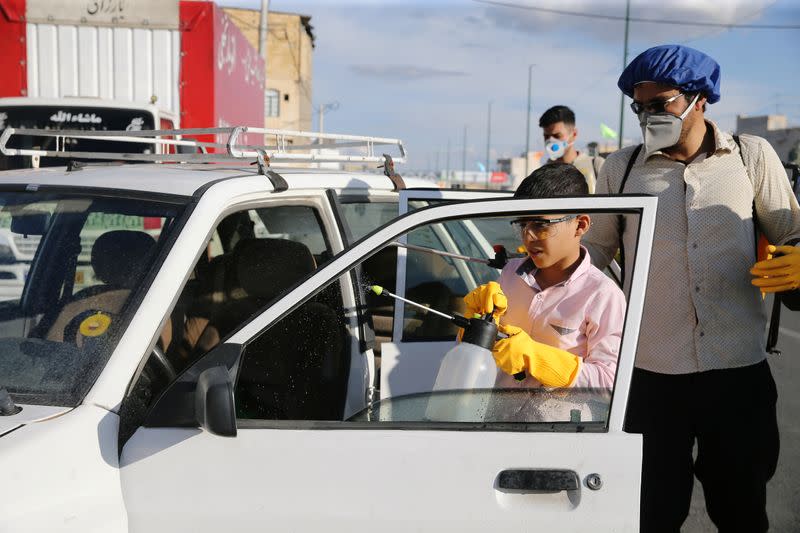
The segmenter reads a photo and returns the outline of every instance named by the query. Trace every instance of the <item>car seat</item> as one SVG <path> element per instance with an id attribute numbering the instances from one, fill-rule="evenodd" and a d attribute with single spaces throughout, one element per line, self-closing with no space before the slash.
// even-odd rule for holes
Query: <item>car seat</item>
<path id="1" fill-rule="evenodd" d="M 329 307 L 312 300 L 303 304 L 248 344 L 243 356 L 236 387 L 237 415 L 243 418 L 272 419 L 328 420 L 340 419 L 343 411 L 350 352 L 345 355 L 345 328 L 336 312 Z M 312 254 L 304 244 L 284 239 L 245 239 L 237 244 L 232 257 L 232 265 L 245 296 L 224 304 L 214 313 L 197 344 L 196 351 L 208 351 L 266 305 L 316 268 Z"/>
<path id="2" fill-rule="evenodd" d="M 91 264 L 95 275 L 102 283 L 78 291 L 60 311 L 44 337 L 49 340 L 63 342 L 74 342 L 82 347 L 83 337 L 75 321 L 83 317 L 99 312 L 110 316 L 112 320 L 120 313 L 132 290 L 138 286 L 151 262 L 156 249 L 156 241 L 152 236 L 142 231 L 114 230 L 100 235 L 93 244 L 91 252 Z M 75 331 L 74 335 L 64 336 L 67 329 Z"/>

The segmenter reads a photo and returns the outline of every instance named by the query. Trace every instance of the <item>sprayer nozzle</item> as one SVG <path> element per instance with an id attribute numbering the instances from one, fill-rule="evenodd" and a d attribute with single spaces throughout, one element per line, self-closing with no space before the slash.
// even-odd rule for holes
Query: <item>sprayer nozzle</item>
<path id="1" fill-rule="evenodd" d="M 374 285 L 369 288 L 375 293 L 375 294 L 380 296 L 381 295 L 383 291 L 383 287 L 376 285 Z"/>

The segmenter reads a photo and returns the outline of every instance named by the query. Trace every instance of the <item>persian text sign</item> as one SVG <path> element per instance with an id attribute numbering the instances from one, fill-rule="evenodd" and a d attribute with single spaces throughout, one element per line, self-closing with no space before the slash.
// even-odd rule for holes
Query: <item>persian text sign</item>
<path id="1" fill-rule="evenodd" d="M 146 28 L 161 29 L 179 29 L 179 0 L 27 0 L 26 9 L 27 22 L 37 23 Z"/>

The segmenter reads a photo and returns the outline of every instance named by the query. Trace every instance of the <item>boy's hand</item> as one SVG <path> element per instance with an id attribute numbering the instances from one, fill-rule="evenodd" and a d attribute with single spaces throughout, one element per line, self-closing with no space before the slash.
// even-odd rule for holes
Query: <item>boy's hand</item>
<path id="1" fill-rule="evenodd" d="M 751 283 L 765 293 L 773 293 L 794 290 L 800 288 L 800 249 L 794 246 L 779 246 L 769 245 L 768 250 L 768 259 L 758 262 L 750 269 L 750 273 L 755 276 Z M 776 258 L 774 254 L 781 254 Z"/>
<path id="2" fill-rule="evenodd" d="M 493 351 L 493 355 L 497 365 L 500 369 L 508 374 L 513 375 L 524 371 L 535 378 L 544 385 L 550 387 L 567 387 L 573 384 L 580 370 L 580 358 L 564 350 L 534 341 L 528 334 L 519 327 L 499 325 L 499 330 L 509 336 L 505 339 L 501 339 L 496 342 Z"/>
<path id="3" fill-rule="evenodd" d="M 476 288 L 464 297 L 464 301 L 466 305 L 466 311 L 465 316 L 470 319 L 476 314 L 483 316 L 491 312 L 496 323 L 500 317 L 506 312 L 507 306 L 507 299 L 500 286 L 497 282 L 492 281 Z"/>

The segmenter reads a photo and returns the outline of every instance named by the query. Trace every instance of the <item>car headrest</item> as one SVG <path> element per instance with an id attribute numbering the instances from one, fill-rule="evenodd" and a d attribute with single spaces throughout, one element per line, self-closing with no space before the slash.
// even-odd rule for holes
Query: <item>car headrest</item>
<path id="1" fill-rule="evenodd" d="M 240 285 L 249 296 L 266 299 L 273 298 L 308 274 L 314 271 L 316 267 L 314 258 L 307 246 L 301 243 L 284 239 L 256 239 L 250 238 L 238 242 L 233 253 L 233 260 Z"/>
<path id="2" fill-rule="evenodd" d="M 156 242 L 152 236 L 144 232 L 127 230 L 113 230 L 100 235 L 93 244 L 91 252 L 91 264 L 96 277 L 106 284 L 127 288 L 132 288 L 140 281 L 140 277 L 144 270 L 151 261 Z"/>

